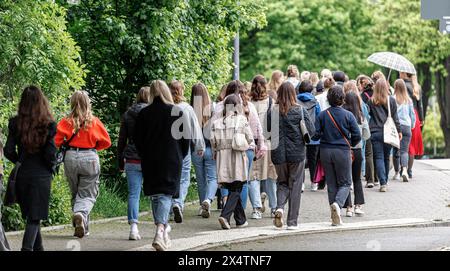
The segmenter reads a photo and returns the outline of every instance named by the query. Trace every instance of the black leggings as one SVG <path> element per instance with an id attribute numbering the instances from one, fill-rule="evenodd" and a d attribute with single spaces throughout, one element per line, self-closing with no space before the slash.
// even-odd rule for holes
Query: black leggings
<path id="1" fill-rule="evenodd" d="M 35 220 L 27 219 L 27 222 L 23 239 L 22 246 L 22 251 L 43 251 L 42 239 L 40 229 L 40 220 Z"/>

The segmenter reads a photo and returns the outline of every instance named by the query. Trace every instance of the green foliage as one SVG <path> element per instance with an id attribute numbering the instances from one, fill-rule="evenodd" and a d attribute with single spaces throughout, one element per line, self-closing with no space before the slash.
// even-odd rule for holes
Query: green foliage
<path id="1" fill-rule="evenodd" d="M 66 104 L 64 99 L 70 92 L 70 88 L 80 88 L 84 83 L 83 78 L 85 74 L 80 63 L 79 48 L 66 30 L 65 9 L 49 0 L 23 0 L 19 1 L 3 0 L 0 4 L 0 108 L 2 115 L 1 124 L 4 128 L 6 118 L 10 117 L 23 87 L 29 84 L 35 84 L 41 86 L 52 104 L 54 111 L 63 112 Z"/>
<path id="2" fill-rule="evenodd" d="M 49 211 L 49 215 L 47 220 L 42 222 L 44 226 L 49 226 L 68 223 L 70 221 L 71 215 L 70 194 L 65 177 L 62 175 L 58 175 L 53 179 L 50 197 Z M 10 231 L 23 230 L 25 226 L 25 222 L 22 218 L 22 216 L 19 205 L 15 203 L 15 205 L 9 207 L 3 206 L 2 222 L 4 226 L 6 231 Z M 6 179 L 5 181 L 5 188 L 6 186 Z"/>
<path id="3" fill-rule="evenodd" d="M 100 182 L 99 195 L 92 211 L 91 215 L 91 219 L 107 218 L 119 216 L 125 216 L 127 213 L 127 202 L 125 197 L 125 199 L 121 197 L 117 187 L 107 186 L 104 182 Z"/>
<path id="4" fill-rule="evenodd" d="M 423 128 L 423 140 L 425 149 L 425 153 L 429 154 L 442 155 L 444 154 L 445 143 L 444 139 L 444 135 L 442 130 L 440 126 L 440 121 L 441 117 L 439 109 L 437 108 L 437 104 L 435 104 L 432 109 L 428 111 L 426 118 L 426 122 Z M 435 152 L 436 147 L 436 154 Z"/>
<path id="5" fill-rule="evenodd" d="M 261 30 L 250 31 L 242 40 L 241 78 L 250 81 L 255 74 L 263 74 L 269 77 L 273 70 L 280 69 L 284 71 L 289 64 L 296 64 L 300 70 L 320 71 L 325 68 L 334 69 L 343 69 L 353 77 L 373 66 L 365 61 L 369 54 L 374 50 L 375 38 L 371 30 L 374 24 L 371 14 L 371 5 L 369 1 L 351 0 L 289 0 L 287 1 L 267 1 L 267 27 Z"/>

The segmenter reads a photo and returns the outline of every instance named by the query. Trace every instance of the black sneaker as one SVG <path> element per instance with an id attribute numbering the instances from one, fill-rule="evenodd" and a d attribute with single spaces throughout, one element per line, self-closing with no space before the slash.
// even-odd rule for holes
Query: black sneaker
<path id="1" fill-rule="evenodd" d="M 174 205 L 173 207 L 174 219 L 176 223 L 182 223 L 183 221 L 183 215 L 181 209 L 181 207 L 177 205 Z"/>

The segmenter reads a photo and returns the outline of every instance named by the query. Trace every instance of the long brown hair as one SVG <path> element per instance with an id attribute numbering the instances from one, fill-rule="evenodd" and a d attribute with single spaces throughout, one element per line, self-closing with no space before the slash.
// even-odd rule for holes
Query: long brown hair
<path id="1" fill-rule="evenodd" d="M 411 100 L 407 92 L 407 88 L 405 83 L 403 79 L 397 79 L 394 84 L 394 90 L 395 98 L 398 104 L 408 104 Z"/>
<path id="2" fill-rule="evenodd" d="M 244 85 L 241 81 L 237 80 L 232 80 L 234 81 L 229 82 L 227 86 L 226 93 L 225 97 L 226 96 L 233 94 L 239 95 L 242 101 L 242 105 L 244 110 L 245 115 L 248 116 L 249 114 L 248 101 L 248 97 L 245 92 L 245 90 L 246 90 Z"/>
<path id="3" fill-rule="evenodd" d="M 268 97 L 267 88 L 267 82 L 264 76 L 260 75 L 258 75 L 253 78 L 252 83 L 250 96 L 253 101 L 258 101 L 266 99 Z"/>
<path id="4" fill-rule="evenodd" d="M 136 103 L 149 103 L 150 95 L 150 87 L 146 86 L 143 87 L 142 86 L 138 93 L 136 99 Z"/>
<path id="5" fill-rule="evenodd" d="M 72 96 L 70 101 L 71 105 L 71 111 L 68 117 L 67 117 L 71 122 L 74 130 L 78 130 L 82 128 L 87 129 L 91 126 L 93 121 L 94 117 L 92 113 L 90 100 L 88 95 L 86 91 L 76 91 Z"/>
<path id="6" fill-rule="evenodd" d="M 211 100 L 209 94 L 205 85 L 201 83 L 198 83 L 192 86 L 191 97 L 191 106 L 193 107 L 196 114 L 198 120 L 203 128 L 211 117 L 212 109 L 212 105 Z M 201 103 L 199 103 L 198 104 L 199 98 Z"/>
<path id="7" fill-rule="evenodd" d="M 293 85 L 289 82 L 285 82 L 279 87 L 278 92 L 277 103 L 279 106 L 279 110 L 282 115 L 287 115 L 287 114 L 291 108 L 292 107 L 297 104 L 296 92 Z"/>
<path id="8" fill-rule="evenodd" d="M 374 87 L 373 90 L 373 95 L 371 99 L 374 104 L 377 105 L 388 105 L 389 91 L 385 78 L 379 78 L 376 82 Z"/>
<path id="9" fill-rule="evenodd" d="M 54 119 L 51 113 L 48 101 L 41 90 L 36 86 L 28 86 L 23 90 L 19 104 L 17 122 L 21 142 L 28 153 L 37 153 L 45 143 L 48 136 L 48 128 L 50 123 L 54 122 Z"/>
<path id="10" fill-rule="evenodd" d="M 184 90 L 185 88 L 183 83 L 177 80 L 173 80 L 169 85 L 169 88 L 171 92 L 173 99 L 174 103 L 177 104 L 181 103 L 181 102 L 185 101 L 184 92 Z"/>

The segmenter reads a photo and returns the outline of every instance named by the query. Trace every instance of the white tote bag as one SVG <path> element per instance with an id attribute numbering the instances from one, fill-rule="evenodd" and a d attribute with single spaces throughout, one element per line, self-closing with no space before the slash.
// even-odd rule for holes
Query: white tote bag
<path id="1" fill-rule="evenodd" d="M 388 97 L 388 116 L 386 121 L 384 125 L 384 143 L 391 145 L 399 149 L 400 147 L 400 141 L 398 132 L 394 121 L 391 114 L 390 103 L 390 97 Z"/>

